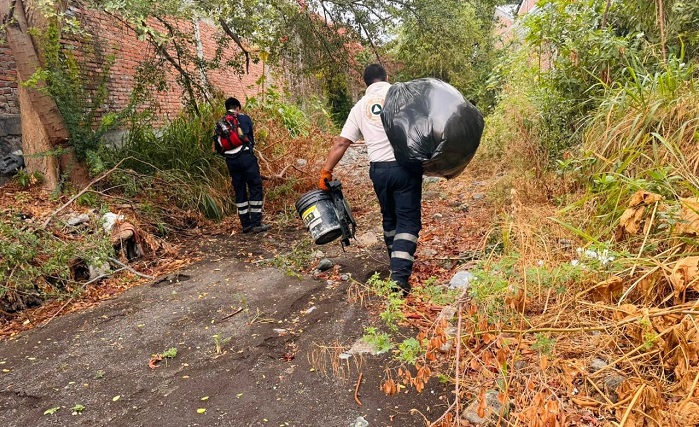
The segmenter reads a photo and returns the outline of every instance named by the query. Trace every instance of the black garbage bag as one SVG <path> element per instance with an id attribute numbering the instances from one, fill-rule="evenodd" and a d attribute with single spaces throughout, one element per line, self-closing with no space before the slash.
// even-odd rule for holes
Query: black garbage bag
<path id="1" fill-rule="evenodd" d="M 0 174 L 6 175 L 10 175 L 14 174 L 24 167 L 24 160 L 23 156 L 15 154 L 10 154 L 0 159 Z"/>
<path id="2" fill-rule="evenodd" d="M 422 163 L 424 174 L 453 178 L 462 172 L 473 157 L 480 142 L 484 126 L 483 116 L 478 109 L 464 98 L 459 91 L 449 84 L 433 78 L 424 78 L 402 83 L 393 84 L 387 93 L 381 117 L 383 125 L 394 151 L 397 161 L 402 164 Z"/>

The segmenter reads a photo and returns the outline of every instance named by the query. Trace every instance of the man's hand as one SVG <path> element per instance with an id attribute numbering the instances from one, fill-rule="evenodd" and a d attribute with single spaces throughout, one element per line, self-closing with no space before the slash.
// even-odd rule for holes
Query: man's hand
<path id="1" fill-rule="evenodd" d="M 332 174 L 332 172 L 325 169 L 322 169 L 319 183 L 319 187 L 320 189 L 325 191 L 329 191 L 331 189 L 327 186 L 327 182 L 332 180 L 333 179 Z"/>

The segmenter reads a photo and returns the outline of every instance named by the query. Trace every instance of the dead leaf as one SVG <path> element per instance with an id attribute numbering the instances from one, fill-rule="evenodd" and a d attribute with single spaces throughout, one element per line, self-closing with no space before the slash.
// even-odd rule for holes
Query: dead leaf
<path id="1" fill-rule="evenodd" d="M 613 319 L 618 322 L 628 318 L 634 317 L 638 315 L 641 311 L 638 307 L 632 304 L 623 304 L 617 308 L 617 309 L 613 314 Z"/>
<path id="2" fill-rule="evenodd" d="M 530 300 L 525 297 L 524 289 L 518 289 L 516 293 L 513 295 L 506 297 L 505 302 L 509 307 L 520 313 L 523 313 L 526 306 L 527 306 Z"/>
<path id="3" fill-rule="evenodd" d="M 159 366 L 159 362 L 163 359 L 161 354 L 156 354 L 150 359 L 148 364 L 149 368 L 154 369 L 158 368 Z"/>
<path id="4" fill-rule="evenodd" d="M 675 296 L 679 297 L 686 289 L 691 288 L 699 290 L 699 256 L 694 256 L 679 260 L 675 263 L 672 274 L 670 275 L 669 279 L 673 286 L 675 292 Z"/>
<path id="5" fill-rule="evenodd" d="M 681 402 L 670 410 L 671 415 L 674 419 L 676 425 L 683 426 L 696 426 L 699 422 L 699 399 L 695 398 Z"/>
<path id="6" fill-rule="evenodd" d="M 485 418 L 485 411 L 487 406 L 486 397 L 486 393 L 485 389 L 481 389 L 480 391 L 479 398 L 479 405 L 477 409 L 477 415 L 481 418 Z"/>
<path id="7" fill-rule="evenodd" d="M 629 208 L 625 210 L 619 219 L 619 231 L 616 236 L 617 240 L 621 240 L 624 236 L 624 232 L 635 236 L 641 228 L 641 223 L 646 210 L 645 207 L 661 201 L 663 197 L 657 194 L 639 190 L 631 198 L 628 204 Z M 646 224 L 646 228 L 650 226 L 650 224 Z"/>
<path id="8" fill-rule="evenodd" d="M 652 420 L 659 420 L 663 418 L 663 412 L 664 402 L 661 392 L 651 384 L 639 378 L 630 378 L 622 383 L 617 389 L 619 401 L 624 401 L 628 398 L 629 402 L 616 408 L 616 418 L 621 421 L 628 408 L 632 401 L 634 404 L 629 413 L 624 426 L 647 427 L 662 427 Z"/>
<path id="9" fill-rule="evenodd" d="M 680 198 L 680 203 L 682 207 L 679 220 L 681 221 L 676 226 L 674 230 L 675 234 L 680 235 L 699 236 L 699 198 Z"/>
<path id="10" fill-rule="evenodd" d="M 591 293 L 595 299 L 595 301 L 600 301 L 611 302 L 618 295 L 622 293 L 624 281 L 620 276 L 612 275 L 607 279 L 599 283 L 592 289 Z"/>
<path id="11" fill-rule="evenodd" d="M 633 235 L 638 234 L 643 215 L 645 211 L 645 207 L 641 206 L 640 207 L 627 209 L 621 216 L 619 220 L 619 227 L 629 234 Z"/>
<path id="12" fill-rule="evenodd" d="M 570 399 L 574 403 L 579 406 L 586 407 L 596 407 L 601 405 L 601 402 L 600 402 L 588 397 L 584 397 L 578 398 L 574 397 Z"/>
<path id="13" fill-rule="evenodd" d="M 110 241 L 113 245 L 118 243 L 124 241 L 131 239 L 135 235 L 136 231 L 134 226 L 130 223 L 125 221 L 117 221 L 111 230 L 110 237 Z"/>
<path id="14" fill-rule="evenodd" d="M 663 199 L 663 196 L 653 193 L 648 192 L 643 190 L 639 190 L 634 194 L 629 202 L 628 207 L 635 207 L 643 204 L 646 205 L 650 205 L 659 201 Z"/>

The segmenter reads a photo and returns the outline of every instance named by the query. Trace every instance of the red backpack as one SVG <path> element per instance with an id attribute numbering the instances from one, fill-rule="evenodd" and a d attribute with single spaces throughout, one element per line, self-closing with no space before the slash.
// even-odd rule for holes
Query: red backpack
<path id="1" fill-rule="evenodd" d="M 226 151 L 232 150 L 241 146 L 248 141 L 241 128 L 240 127 L 237 113 L 228 111 L 224 117 L 217 121 L 215 128 L 215 135 L 216 151 L 220 154 Z"/>

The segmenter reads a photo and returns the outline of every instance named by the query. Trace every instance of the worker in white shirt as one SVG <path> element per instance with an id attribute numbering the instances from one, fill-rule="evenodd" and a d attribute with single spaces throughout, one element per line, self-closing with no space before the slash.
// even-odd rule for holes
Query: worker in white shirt
<path id="1" fill-rule="evenodd" d="M 385 69 L 380 65 L 371 63 L 364 71 L 363 78 L 367 88 L 365 95 L 354 105 L 344 125 L 340 135 L 335 140 L 322 170 L 319 186 L 322 190 L 328 190 L 327 182 L 332 180 L 332 172 L 350 145 L 362 137 L 366 143 L 370 164 L 370 176 L 381 208 L 384 239 L 390 258 L 390 278 L 406 296 L 411 290 L 410 281 L 421 223 L 422 167 L 420 163 L 405 165 L 398 164 L 382 123 L 381 116 L 387 91 L 390 87 Z"/>

